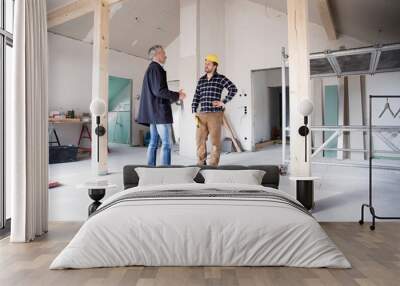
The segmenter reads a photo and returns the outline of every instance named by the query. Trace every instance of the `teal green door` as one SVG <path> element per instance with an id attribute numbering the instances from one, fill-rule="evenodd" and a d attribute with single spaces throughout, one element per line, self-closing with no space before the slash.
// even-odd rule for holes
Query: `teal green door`
<path id="1" fill-rule="evenodd" d="M 324 112 L 324 126 L 338 126 L 338 116 L 339 108 L 338 104 L 339 100 L 338 95 L 338 85 L 333 85 L 329 86 L 325 86 Z M 330 150 L 322 152 L 324 157 L 337 157 L 337 151 L 328 151 Z M 337 148 L 337 137 L 327 145 L 327 148 Z M 324 131 L 324 140 L 327 140 L 335 131 Z"/>
<path id="2" fill-rule="evenodd" d="M 131 124 L 132 120 L 131 115 L 131 108 L 132 86 L 132 80 L 118 77 L 110 76 L 109 79 L 109 98 L 108 133 L 108 141 L 111 143 L 127 144 L 131 144 L 132 140 L 131 135 Z"/>

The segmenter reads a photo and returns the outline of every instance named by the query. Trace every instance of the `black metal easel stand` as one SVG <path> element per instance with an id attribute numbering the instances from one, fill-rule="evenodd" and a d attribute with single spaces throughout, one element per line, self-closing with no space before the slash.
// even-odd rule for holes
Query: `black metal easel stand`
<path id="1" fill-rule="evenodd" d="M 370 226 L 370 230 L 375 230 L 375 223 L 376 219 L 387 220 L 395 220 L 400 219 L 400 217 L 384 217 L 376 215 L 375 208 L 373 207 L 372 194 L 372 162 L 373 158 L 372 139 L 372 98 L 400 98 L 400 96 L 395 95 L 389 96 L 369 95 L 369 130 L 368 134 L 369 144 L 369 152 L 368 150 L 369 158 L 369 203 L 362 204 L 361 209 L 361 219 L 358 221 L 361 226 L 364 222 L 364 208 L 369 208 L 372 218 L 372 223 Z"/>

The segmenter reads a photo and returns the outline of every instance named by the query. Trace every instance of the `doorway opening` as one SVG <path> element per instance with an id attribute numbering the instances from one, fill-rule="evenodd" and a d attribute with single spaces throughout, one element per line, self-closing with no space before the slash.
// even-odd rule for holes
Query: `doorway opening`
<path id="1" fill-rule="evenodd" d="M 252 79 L 253 107 L 253 141 L 254 143 L 253 150 L 257 150 L 266 148 L 272 144 L 282 144 L 282 127 L 283 115 L 286 118 L 286 127 L 289 122 L 289 86 L 285 87 L 286 95 L 286 110 L 285 115 L 282 108 L 283 103 L 282 90 L 282 83 L 281 68 L 274 68 L 270 69 L 266 69 L 253 71 L 251 75 Z M 286 79 L 288 76 L 288 70 L 286 70 Z"/>
<path id="2" fill-rule="evenodd" d="M 113 76 L 109 76 L 108 122 L 108 142 L 111 144 L 124 144 L 131 145 L 133 140 L 131 131 L 132 121 L 132 80 Z"/>

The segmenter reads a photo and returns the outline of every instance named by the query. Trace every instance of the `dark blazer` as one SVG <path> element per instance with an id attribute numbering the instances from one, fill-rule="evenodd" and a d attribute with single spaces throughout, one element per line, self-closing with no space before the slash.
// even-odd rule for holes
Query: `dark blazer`
<path id="1" fill-rule="evenodd" d="M 144 77 L 137 120 L 139 124 L 147 125 L 154 124 L 169 124 L 173 123 L 173 120 L 171 107 L 171 103 L 179 100 L 179 93 L 171 91 L 168 89 L 166 73 L 162 66 L 158 63 L 153 61 L 150 64 L 146 72 Z"/>

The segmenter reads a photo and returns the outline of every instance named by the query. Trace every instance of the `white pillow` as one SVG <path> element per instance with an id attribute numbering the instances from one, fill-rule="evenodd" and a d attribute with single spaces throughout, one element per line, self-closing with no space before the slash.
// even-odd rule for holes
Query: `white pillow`
<path id="1" fill-rule="evenodd" d="M 261 185 L 264 176 L 266 172 L 261 170 L 218 170 L 211 169 L 207 170 L 202 170 L 201 173 L 205 180 L 205 184 L 218 183 L 232 183 L 236 184 L 257 185 Z"/>
<path id="2" fill-rule="evenodd" d="M 200 168 L 196 167 L 172 168 L 150 168 L 138 167 L 134 169 L 138 173 L 139 181 L 138 186 L 162 185 L 171 184 L 177 184 L 194 183 L 194 179 L 199 172 Z"/>

